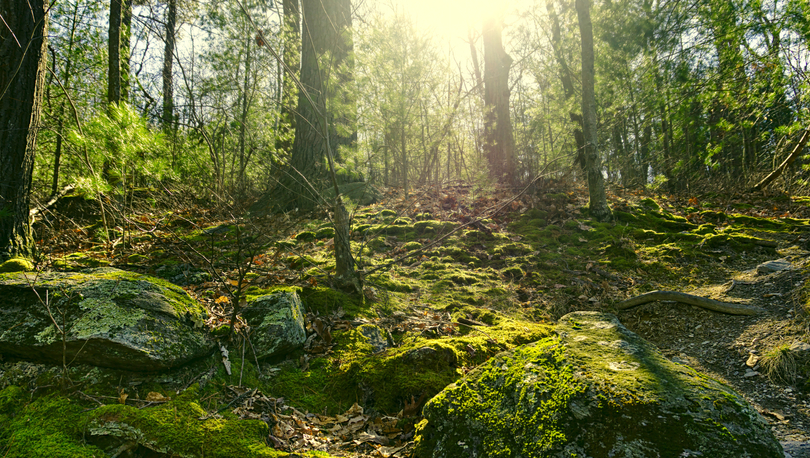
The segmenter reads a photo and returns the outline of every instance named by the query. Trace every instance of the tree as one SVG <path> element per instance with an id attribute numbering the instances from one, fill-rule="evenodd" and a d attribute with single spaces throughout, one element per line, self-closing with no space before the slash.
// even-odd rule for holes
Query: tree
<path id="1" fill-rule="evenodd" d="M 510 100 L 509 73 L 512 62 L 512 58 L 505 52 L 502 41 L 503 18 L 499 15 L 487 18 L 484 23 L 483 33 L 484 53 L 485 146 L 491 174 L 500 181 L 505 183 L 514 184 L 516 167 L 515 147 L 510 116 Z"/>
<path id="2" fill-rule="evenodd" d="M 576 0 L 576 8 L 581 36 L 582 96 L 583 130 L 585 145 L 583 167 L 587 176 L 589 195 L 589 209 L 592 216 L 601 221 L 608 220 L 612 217 L 610 209 L 607 204 L 604 180 L 601 163 L 598 151 L 596 115 L 595 76 L 593 30 L 590 14 L 590 0 Z"/>
<path id="3" fill-rule="evenodd" d="M 120 56 L 121 46 L 122 0 L 110 0 L 110 12 L 108 32 L 108 78 L 107 99 L 108 103 L 119 103 L 121 100 L 121 60 Z"/>
<path id="4" fill-rule="evenodd" d="M 0 99 L 0 259 L 16 256 L 31 257 L 35 248 L 29 218 L 30 197 L 37 132 L 39 127 L 47 54 L 47 0 L 31 0 L 24 2 L 13 0 L 0 0 L 0 14 L 5 22 L 5 27 L 0 28 Z"/>
<path id="5" fill-rule="evenodd" d="M 294 72 L 298 72 L 300 65 L 300 47 L 301 43 L 300 20 L 300 0 L 283 0 L 283 47 L 283 60 L 285 65 Z M 295 105 L 297 98 L 298 90 L 290 75 L 281 75 L 282 82 L 280 86 L 281 96 L 280 124 L 282 132 L 278 137 L 276 144 L 276 149 L 286 152 L 292 148 L 292 136 L 286 134 L 294 132 L 296 120 L 295 113 Z"/>
<path id="6" fill-rule="evenodd" d="M 279 209 L 313 209 L 320 199 L 317 195 L 326 179 L 326 160 L 328 154 L 337 155 L 339 145 L 347 145 L 351 142 L 353 126 L 345 124 L 353 117 L 352 93 L 348 83 L 351 79 L 352 40 L 351 35 L 351 6 L 349 0 L 302 0 L 303 19 L 300 81 L 307 93 L 299 90 L 297 108 L 298 118 L 295 123 L 295 136 L 288 170 L 273 193 L 273 199 Z"/>
<path id="7" fill-rule="evenodd" d="M 173 124 L 173 113 L 174 109 L 173 94 L 173 65 L 175 42 L 177 7 L 177 0 L 168 0 L 168 4 L 165 25 L 165 38 L 164 57 L 162 71 L 163 95 L 163 104 L 162 121 L 164 130 L 169 130 Z"/>

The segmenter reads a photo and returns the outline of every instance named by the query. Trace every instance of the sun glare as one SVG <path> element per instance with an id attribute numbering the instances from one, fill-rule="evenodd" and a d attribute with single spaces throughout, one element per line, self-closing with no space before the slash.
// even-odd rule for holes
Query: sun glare
<path id="1" fill-rule="evenodd" d="M 400 4 L 415 20 L 419 26 L 427 32 L 431 32 L 438 36 L 445 37 L 450 39 L 467 37 L 470 27 L 476 30 L 480 30 L 485 18 L 504 12 L 508 2 L 494 0 L 401 0 Z"/>

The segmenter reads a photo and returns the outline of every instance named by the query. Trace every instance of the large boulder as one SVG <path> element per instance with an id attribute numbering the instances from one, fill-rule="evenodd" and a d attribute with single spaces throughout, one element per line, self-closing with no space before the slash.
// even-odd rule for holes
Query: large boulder
<path id="1" fill-rule="evenodd" d="M 306 340 L 306 333 L 304 321 L 304 311 L 299 296 L 293 291 L 278 291 L 271 294 L 260 296 L 248 302 L 241 314 L 251 328 L 251 344 L 257 358 L 261 359 L 285 354 L 302 348 Z"/>
<path id="2" fill-rule="evenodd" d="M 169 369 L 211 354 L 216 343 L 209 338 L 203 326 L 207 311 L 181 288 L 159 279 L 111 268 L 100 268 L 76 273 L 53 272 L 0 274 L 0 354 L 36 361 L 51 362 L 83 363 L 116 369 L 154 371 Z"/>
<path id="3" fill-rule="evenodd" d="M 549 338 L 499 354 L 430 400 L 423 409 L 425 420 L 418 425 L 416 457 L 615 457 L 630 458 L 641 457 L 784 458 L 783 450 L 766 423 L 744 399 L 730 388 L 685 366 L 666 360 L 658 349 L 621 325 L 615 316 L 593 312 L 577 312 L 563 316 L 556 327 L 558 337 Z"/>

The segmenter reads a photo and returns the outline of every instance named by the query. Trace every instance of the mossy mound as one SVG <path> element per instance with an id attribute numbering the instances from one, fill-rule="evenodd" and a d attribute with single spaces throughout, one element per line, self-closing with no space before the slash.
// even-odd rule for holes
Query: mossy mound
<path id="1" fill-rule="evenodd" d="M 100 406 L 80 401 L 55 393 L 35 397 L 16 386 L 9 386 L 0 392 L 0 448 L 7 457 L 60 457 L 85 458 L 106 456 L 195 457 L 199 456 L 228 458 L 237 456 L 256 457 L 281 457 L 289 455 L 269 448 L 265 442 L 269 429 L 265 422 L 256 420 L 238 420 L 228 412 L 225 417 L 207 418 L 208 412 L 202 408 L 196 388 L 188 389 L 167 402 L 141 409 L 131 405 L 111 404 Z"/>
<path id="2" fill-rule="evenodd" d="M 549 338 L 498 355 L 429 401 L 423 409 L 425 420 L 418 425 L 416 457 L 527 457 L 694 456 L 698 450 L 703 456 L 723 458 L 742 457 L 781 458 L 785 455 L 767 424 L 745 400 L 728 387 L 689 368 L 669 361 L 653 346 L 622 326 L 613 315 L 591 312 L 574 312 L 563 317 L 555 329 L 560 337 Z"/>
<path id="3" fill-rule="evenodd" d="M 28 272 L 33 270 L 34 268 L 33 264 L 27 259 L 23 258 L 11 258 L 0 264 L 0 273 L 23 272 Z"/>

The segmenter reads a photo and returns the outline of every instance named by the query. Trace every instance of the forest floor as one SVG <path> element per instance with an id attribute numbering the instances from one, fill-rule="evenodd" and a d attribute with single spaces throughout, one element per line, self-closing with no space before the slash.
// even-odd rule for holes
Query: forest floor
<path id="1" fill-rule="evenodd" d="M 667 357 L 730 384 L 760 411 L 795 458 L 803 455 L 799 448 L 810 441 L 810 365 L 796 345 L 810 344 L 810 199 L 780 194 L 747 196 L 676 196 L 614 190 L 608 198 L 617 218 L 608 224 L 589 220 L 583 210 L 588 198 L 584 189 L 553 184 L 517 195 L 512 191 L 461 186 L 415 190 L 406 199 L 399 190 L 388 190 L 384 201 L 369 207 L 353 206 L 353 246 L 359 266 L 366 272 L 363 297 L 353 297 L 328 288 L 334 261 L 328 212 L 304 218 L 291 215 L 249 219 L 236 210 L 212 209 L 189 200 L 132 204 L 111 235 L 117 246 L 104 241 L 97 223 L 79 200 L 61 208 L 40 231 L 47 268 L 68 269 L 105 265 L 157 275 L 178 283 L 208 307 L 212 330 L 226 322 L 234 303 L 281 288 L 296 288 L 308 309 L 309 344 L 304 352 L 284 361 L 261 362 L 252 381 L 265 395 L 283 398 L 292 409 L 270 429 L 275 447 L 289 451 L 324 450 L 334 455 L 404 456 L 421 406 L 433 394 L 494 354 L 548 334 L 548 325 L 572 310 L 595 310 L 615 313 L 628 328 L 657 345 Z M 755 316 L 727 315 L 679 303 L 655 302 L 619 312 L 617 302 L 653 290 L 677 291 L 763 309 Z M 409 361 L 425 347 L 438 354 L 447 344 L 450 367 L 427 374 L 391 372 L 391 361 Z M 366 324 L 378 326 L 388 349 L 360 350 L 350 331 Z M 777 258 L 787 261 L 785 270 L 759 274 L 757 266 Z"/>

